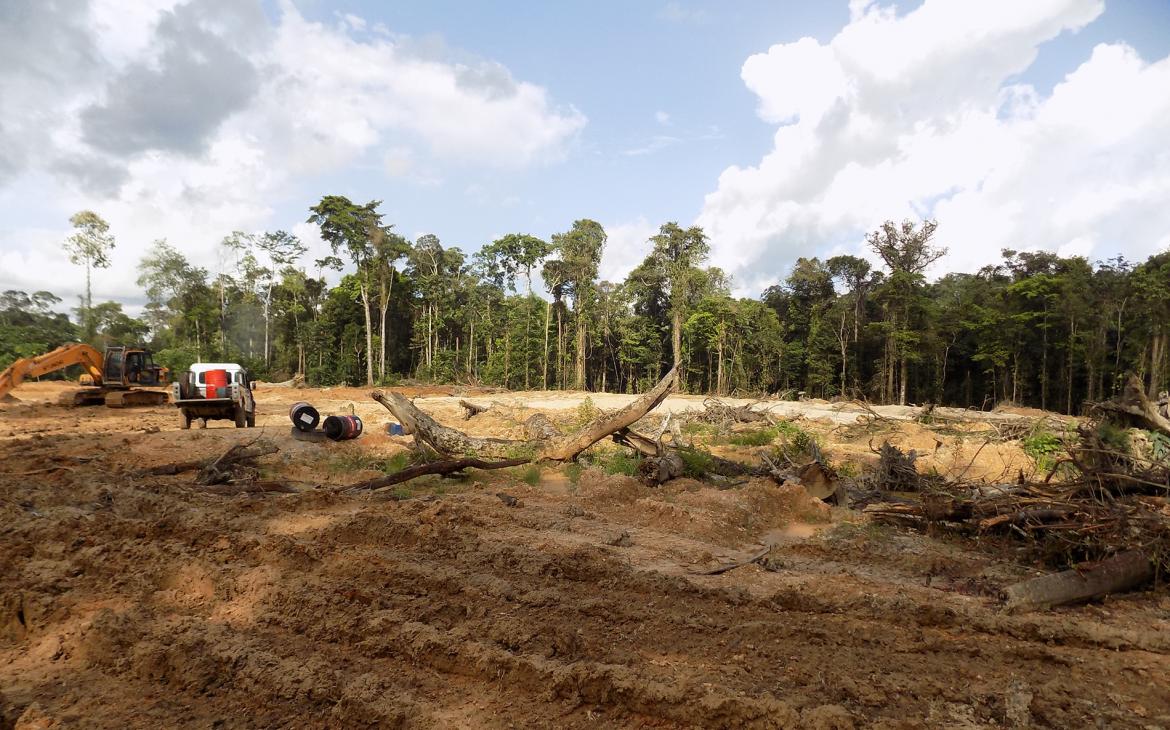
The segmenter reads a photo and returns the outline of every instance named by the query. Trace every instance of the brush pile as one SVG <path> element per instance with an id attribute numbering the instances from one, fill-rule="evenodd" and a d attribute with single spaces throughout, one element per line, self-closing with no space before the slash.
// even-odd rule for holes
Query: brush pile
<path id="1" fill-rule="evenodd" d="M 1124 566 L 1128 577 L 1125 587 L 1135 587 L 1170 570 L 1170 430 L 1145 415 L 1156 412 L 1157 405 L 1146 400 L 1139 384 L 1131 384 L 1119 398 L 1093 408 L 1095 420 L 1082 424 L 1065 448 L 1065 455 L 1052 463 L 1041 479 L 1003 485 L 972 485 L 959 482 L 933 482 L 924 476 L 910 473 L 914 460 L 886 443 L 881 450 L 880 467 L 872 483 L 887 492 L 920 491 L 920 499 L 910 501 L 903 499 L 868 505 L 864 510 L 879 520 L 1022 544 L 1036 561 L 1057 570 L 1079 565 L 1082 584 L 1093 565 Z"/>

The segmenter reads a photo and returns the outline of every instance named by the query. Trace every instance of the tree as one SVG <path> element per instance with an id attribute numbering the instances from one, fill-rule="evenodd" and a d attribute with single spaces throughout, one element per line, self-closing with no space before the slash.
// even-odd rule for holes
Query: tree
<path id="1" fill-rule="evenodd" d="M 307 221 L 318 225 L 323 239 L 329 243 L 335 256 L 343 251 L 357 268 L 355 275 L 364 312 L 366 341 L 366 385 L 373 385 L 374 380 L 373 349 L 373 331 L 370 309 L 370 289 L 371 261 L 375 254 L 375 241 L 388 231 L 382 224 L 382 214 L 376 211 L 382 201 L 372 201 L 360 206 L 343 196 L 324 196 L 317 205 L 310 208 L 311 214 Z"/>
<path id="2" fill-rule="evenodd" d="M 524 275 L 527 295 L 525 302 L 525 343 L 529 343 L 531 327 L 532 270 L 551 253 L 551 249 L 548 243 L 534 236 L 525 234 L 514 233 L 502 237 L 483 247 L 477 255 L 482 270 L 499 284 L 505 284 L 515 292 L 515 278 L 521 271 Z M 529 353 L 526 345 L 524 354 L 525 360 L 525 389 L 529 388 Z M 547 314 L 546 314 L 546 335 L 548 327 Z M 547 380 L 547 369 L 544 378 Z"/>
<path id="3" fill-rule="evenodd" d="M 896 371 L 898 375 L 898 402 L 904 405 L 906 401 L 909 376 L 908 362 L 918 357 L 919 333 L 911 320 L 923 292 L 925 280 L 922 272 L 947 253 L 945 248 L 936 245 L 931 241 L 937 228 L 937 221 L 925 220 L 919 228 L 913 221 L 906 220 L 899 226 L 887 220 L 879 230 L 867 235 L 866 241 L 872 251 L 880 257 L 890 272 L 882 291 L 887 306 L 885 367 L 886 383 L 884 394 L 885 400 L 892 401 Z"/>
<path id="4" fill-rule="evenodd" d="M 553 236 L 553 246 L 559 254 L 565 283 L 574 300 L 574 315 L 576 322 L 575 388 L 585 389 L 586 379 L 587 311 L 595 295 L 595 282 L 607 238 L 604 228 L 597 222 L 587 219 L 581 219 L 574 222 L 570 230 Z"/>
<path id="5" fill-rule="evenodd" d="M 380 332 L 379 337 L 379 378 L 384 380 L 386 376 L 387 322 L 394 282 L 397 275 L 396 267 L 398 261 L 404 258 L 410 251 L 410 243 L 402 236 L 389 232 L 388 227 L 376 237 L 374 244 L 374 257 L 373 261 L 377 276 L 379 291 Z"/>
<path id="6" fill-rule="evenodd" d="M 659 233 L 650 239 L 653 249 L 650 256 L 656 266 L 660 268 L 665 279 L 670 308 L 672 339 L 673 367 L 679 368 L 682 361 L 682 324 L 690 306 L 700 265 L 707 260 L 710 248 L 707 237 L 698 225 L 683 230 L 676 222 L 668 222 L 660 227 Z"/>
<path id="7" fill-rule="evenodd" d="M 255 247 L 266 256 L 269 265 L 264 269 L 265 285 L 265 292 L 263 309 L 264 325 L 264 362 L 267 366 L 270 362 L 270 346 L 269 337 L 273 291 L 277 278 L 278 267 L 284 267 L 292 264 L 304 254 L 307 248 L 295 235 L 282 231 L 264 233 L 255 240 Z"/>
<path id="8" fill-rule="evenodd" d="M 92 302 L 91 277 L 91 268 L 106 268 L 110 267 L 109 252 L 115 247 L 115 239 L 109 232 L 109 224 L 94 211 L 84 210 L 73 215 L 69 220 L 77 231 L 65 241 L 64 247 L 72 264 L 85 266 L 86 278 L 85 299 L 82 314 L 82 320 L 86 341 L 91 341 L 96 333 L 91 314 Z"/>

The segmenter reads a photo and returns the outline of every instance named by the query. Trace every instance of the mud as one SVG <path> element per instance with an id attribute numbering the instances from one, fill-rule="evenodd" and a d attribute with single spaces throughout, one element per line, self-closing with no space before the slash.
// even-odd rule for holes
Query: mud
<path id="1" fill-rule="evenodd" d="M 996 592 L 1031 569 L 960 544 L 870 524 L 854 513 L 812 501 L 801 490 L 758 481 L 725 490 L 684 478 L 658 490 L 590 468 L 574 478 L 546 469 L 532 486 L 516 471 L 420 481 L 404 493 L 345 496 L 313 488 L 377 475 L 376 463 L 406 447 L 380 427 L 387 415 L 360 390 L 259 390 L 259 429 L 245 433 L 220 422 L 204 430 L 179 431 L 173 409 L 67 409 L 51 405 L 62 386 L 30 383 L 0 409 L 0 728 L 250 727 L 736 727 L 797 728 L 1170 727 L 1170 600 L 1160 591 L 1119 597 L 1102 604 L 1018 617 L 1001 614 Z M 282 449 L 261 461 L 262 478 L 290 480 L 301 493 L 215 497 L 193 487 L 190 475 L 137 478 L 141 467 L 219 453 L 262 432 Z M 355 412 L 368 422 L 365 436 L 353 442 L 317 444 L 288 439 L 287 405 L 308 397 L 326 413 Z M 516 421 L 483 417 L 460 423 L 453 394 L 429 394 L 419 402 L 448 423 L 503 435 Z M 864 460 L 866 437 L 814 422 L 840 455 Z M 698 572 L 760 551 L 773 546 L 762 562 L 710 577 Z M 910 423 L 890 425 L 890 434 L 911 443 L 928 437 Z M 937 450 L 977 449 L 978 443 L 947 437 Z M 1022 464 L 1018 448 L 997 444 L 1010 467 Z M 965 466 L 971 452 L 937 460 Z M 502 490 L 519 500 L 511 507 L 495 495 Z"/>

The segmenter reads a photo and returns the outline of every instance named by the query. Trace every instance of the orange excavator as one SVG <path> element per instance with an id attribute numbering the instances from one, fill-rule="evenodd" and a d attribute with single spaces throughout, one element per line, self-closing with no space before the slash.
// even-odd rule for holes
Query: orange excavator
<path id="1" fill-rule="evenodd" d="M 146 390 L 136 386 L 162 386 L 167 384 L 169 370 L 153 363 L 150 351 L 140 348 L 122 346 L 108 347 L 103 355 L 87 344 L 71 343 L 36 357 L 18 359 L 0 374 L 0 399 L 26 379 L 63 369 L 72 365 L 80 365 L 84 370 L 80 380 L 81 384 L 91 386 L 62 395 L 59 402 L 65 405 L 101 405 L 116 408 L 132 406 L 165 404 L 169 399 L 166 390 Z"/>

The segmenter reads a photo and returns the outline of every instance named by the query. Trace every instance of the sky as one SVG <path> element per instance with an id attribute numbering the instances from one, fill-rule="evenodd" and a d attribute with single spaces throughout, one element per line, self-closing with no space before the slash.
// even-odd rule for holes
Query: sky
<path id="1" fill-rule="evenodd" d="M 888 219 L 935 217 L 948 254 L 931 273 L 973 269 L 998 260 L 1001 248 L 1054 250 L 1062 254 L 1139 259 L 1170 247 L 1170 0 L 959 0 L 822 2 L 657 0 L 535 3 L 474 0 L 410 3 L 367 0 L 7 0 L 0 4 L 0 289 L 49 290 L 75 305 L 85 276 L 62 251 L 72 213 L 92 208 L 108 220 L 117 241 L 110 268 L 94 274 L 94 300 L 119 299 L 135 312 L 143 303 L 135 265 L 154 240 L 164 239 L 213 274 L 228 266 L 217 244 L 231 231 L 291 230 L 310 246 L 307 264 L 329 252 L 305 217 L 323 194 L 381 201 L 386 220 L 411 240 L 426 232 L 469 253 L 507 232 L 552 236 L 582 217 L 600 221 L 609 234 L 601 275 L 616 281 L 641 261 L 658 226 L 667 221 L 701 225 L 711 238 L 711 262 L 731 274 L 736 295 L 754 296 L 786 276 L 797 256 L 865 255 L 864 235 Z"/>

